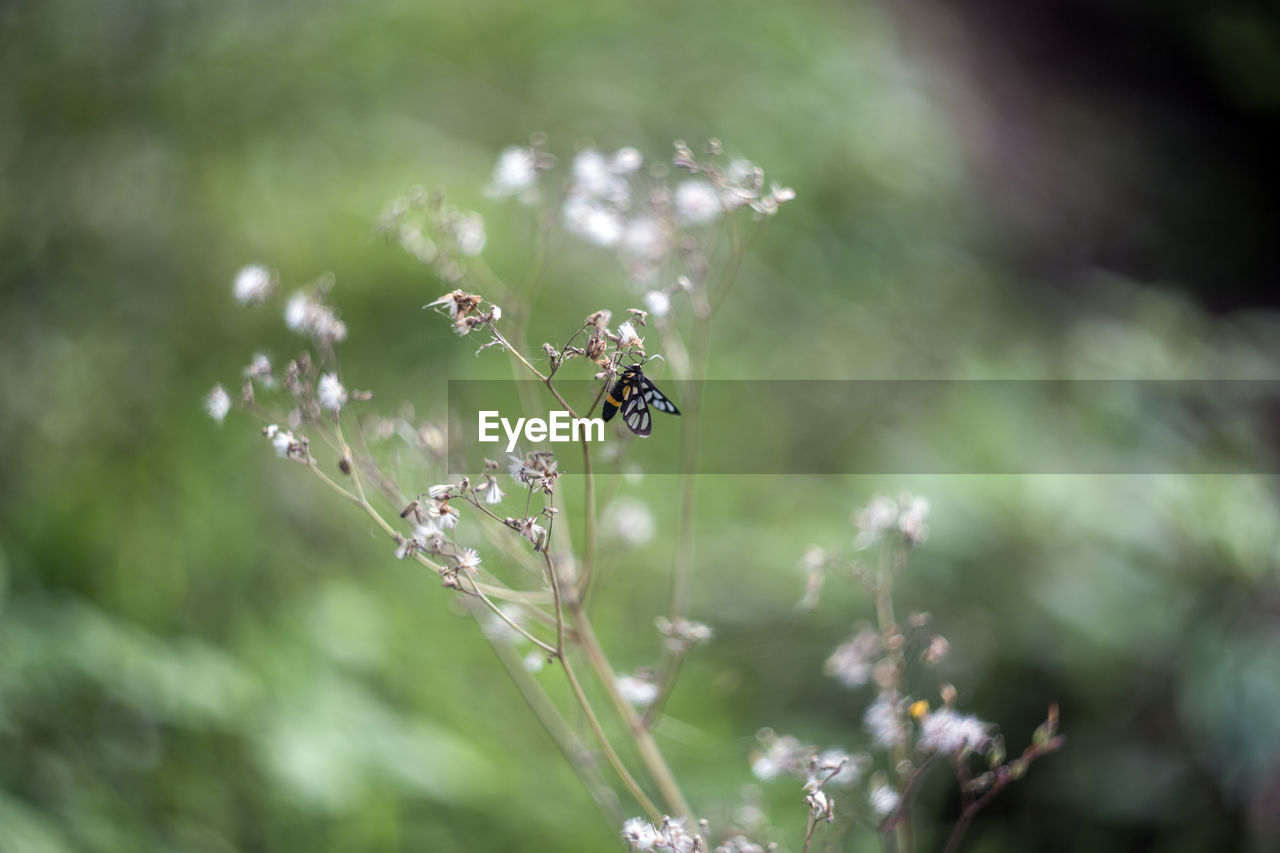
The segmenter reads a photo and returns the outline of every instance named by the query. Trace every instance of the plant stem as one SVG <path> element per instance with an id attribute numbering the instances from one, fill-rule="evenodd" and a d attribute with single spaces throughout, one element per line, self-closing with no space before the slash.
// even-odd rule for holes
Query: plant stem
<path id="1" fill-rule="evenodd" d="M 880 567 L 877 580 L 875 598 L 876 615 L 886 653 L 892 665 L 892 688 L 898 697 L 902 696 L 905 671 L 905 662 L 902 649 L 902 639 L 897 625 L 892 602 L 892 587 L 896 572 L 890 570 L 887 564 L 890 546 L 883 544 L 880 553 Z M 890 753 L 899 796 L 903 794 L 910 784 L 909 753 L 905 736 L 903 741 L 892 745 Z M 913 828 L 910 813 L 910 805 L 903 800 L 901 812 L 893 827 L 896 836 L 898 853 L 914 853 Z M 906 732 L 907 728 L 900 710 L 895 706 L 894 711 Z"/>
<path id="2" fill-rule="evenodd" d="M 547 550 L 542 551 L 555 597 L 557 624 L 557 647 L 558 657 L 577 701 L 605 756 L 628 790 L 654 823 L 661 821 L 662 813 L 626 768 L 612 746 L 577 677 L 566 653 L 564 607 L 560 584 L 554 561 Z"/>
<path id="3" fill-rule="evenodd" d="M 568 600 L 566 605 L 578 635 L 579 644 L 619 715 L 625 722 L 649 774 L 675 816 L 693 819 L 693 813 L 678 784 L 650 731 L 634 708 L 618 691 L 616 677 L 585 612 L 576 600 Z"/>

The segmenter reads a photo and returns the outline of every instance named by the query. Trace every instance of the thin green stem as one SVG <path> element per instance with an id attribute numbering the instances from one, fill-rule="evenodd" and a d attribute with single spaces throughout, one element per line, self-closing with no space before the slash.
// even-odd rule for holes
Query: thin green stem
<path id="1" fill-rule="evenodd" d="M 578 635 L 580 647 L 619 715 L 625 722 L 634 740 L 642 760 L 663 797 L 676 816 L 693 820 L 693 813 L 676 780 L 651 733 L 637 712 L 618 690 L 616 676 L 593 630 L 589 619 L 578 602 L 570 600 L 566 605 Z"/>
<path id="2" fill-rule="evenodd" d="M 564 603 L 555 563 L 545 548 L 543 553 L 555 599 L 555 606 L 557 621 L 557 654 L 573 693 L 606 758 L 630 793 L 654 822 L 661 821 L 662 813 L 627 769 L 614 749 L 579 681 L 566 652 L 565 637 Z"/>

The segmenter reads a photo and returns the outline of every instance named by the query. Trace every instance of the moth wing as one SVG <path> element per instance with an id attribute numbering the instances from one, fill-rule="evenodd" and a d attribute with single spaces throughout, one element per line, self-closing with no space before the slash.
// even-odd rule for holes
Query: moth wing
<path id="1" fill-rule="evenodd" d="M 651 416 L 645 393 L 632 393 L 622 406 L 622 416 L 628 428 L 636 435 L 642 437 L 649 437 L 651 430 Z"/>
<path id="2" fill-rule="evenodd" d="M 680 413 L 677 407 L 660 391 L 656 387 L 647 377 L 644 381 L 643 395 L 647 404 L 658 411 L 674 415 L 679 415 Z"/>

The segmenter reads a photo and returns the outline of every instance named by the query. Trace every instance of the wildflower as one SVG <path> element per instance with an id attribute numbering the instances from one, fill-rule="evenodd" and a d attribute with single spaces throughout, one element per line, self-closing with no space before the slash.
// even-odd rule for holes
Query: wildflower
<path id="1" fill-rule="evenodd" d="M 875 658 L 881 652 L 881 641 L 879 635 L 868 626 L 864 626 L 851 638 L 837 647 L 825 663 L 824 672 L 828 675 L 835 678 L 846 687 L 853 688 L 866 684 L 871 677 Z"/>
<path id="2" fill-rule="evenodd" d="M 807 786 L 812 787 L 822 784 L 834 784 L 840 786 L 851 786 L 857 784 L 864 769 L 870 762 L 869 757 L 864 755 L 852 756 L 836 749 L 825 751 L 813 760 L 808 779 Z"/>
<path id="3" fill-rule="evenodd" d="M 660 222 L 654 217 L 646 216 L 628 221 L 621 236 L 620 249 L 625 256 L 650 261 L 657 261 L 665 256 L 669 248 L 669 242 Z"/>
<path id="4" fill-rule="evenodd" d="M 482 300 L 482 296 L 475 294 L 468 294 L 460 289 L 456 289 L 432 302 L 427 304 L 423 308 L 437 308 L 443 312 L 447 312 L 450 318 L 456 321 L 466 316 L 478 308 Z"/>
<path id="5" fill-rule="evenodd" d="M 668 294 L 662 291 L 653 290 L 644 294 L 644 299 L 646 307 L 651 314 L 660 318 L 666 316 L 670 308 L 670 298 Z"/>
<path id="6" fill-rule="evenodd" d="M 290 299 L 285 308 L 285 321 L 288 328 L 296 333 L 310 336 L 318 342 L 330 345 L 344 340 L 347 334 L 346 325 L 338 319 L 333 309 L 325 305 L 307 291 L 299 290 Z"/>
<path id="7" fill-rule="evenodd" d="M 644 707 L 650 705 L 657 699 L 659 692 L 659 686 L 643 678 L 626 674 L 616 677 L 616 686 L 620 695 L 629 702 L 639 707 Z"/>
<path id="8" fill-rule="evenodd" d="M 752 209 L 759 214 L 766 216 L 771 216 L 775 215 L 780 205 L 795 199 L 795 191 L 790 188 L 781 186 L 774 182 L 769 193 L 763 194 L 749 202 Z"/>
<path id="9" fill-rule="evenodd" d="M 645 851 L 654 850 L 656 846 L 664 840 L 654 826 L 640 817 L 632 817 L 623 824 L 622 835 L 632 851 Z"/>
<path id="10" fill-rule="evenodd" d="M 563 203 L 563 215 L 566 229 L 602 247 L 611 247 L 616 245 L 623 236 L 623 224 L 617 213 L 608 207 L 590 198 L 581 196 L 572 196 Z"/>
<path id="11" fill-rule="evenodd" d="M 504 494 L 499 485 L 496 478 L 491 474 L 489 474 L 485 484 L 480 491 L 482 499 L 485 503 L 492 504 L 498 503 L 503 499 Z"/>
<path id="12" fill-rule="evenodd" d="M 897 502 L 887 497 L 878 495 L 863 509 L 856 514 L 855 523 L 860 531 L 854 542 L 855 549 L 864 549 L 880 539 L 886 531 L 897 523 L 899 516 L 899 508 Z"/>
<path id="13" fill-rule="evenodd" d="M 271 424 L 263 429 L 263 435 L 270 439 L 278 456 L 282 458 L 299 453 L 302 447 L 291 431 L 282 430 L 275 424 Z"/>
<path id="14" fill-rule="evenodd" d="M 730 838 L 723 844 L 715 848 L 714 853 L 766 853 L 766 848 L 751 841 L 744 836 L 738 835 Z"/>
<path id="15" fill-rule="evenodd" d="M 981 753 L 985 751 L 992 739 L 988 730 L 990 726 L 971 715 L 961 715 L 947 708 L 942 708 L 935 712 L 927 713 L 921 721 L 921 731 L 919 742 L 921 748 L 947 755 L 955 755 L 968 751 Z"/>
<path id="16" fill-rule="evenodd" d="M 509 457 L 508 471 L 511 477 L 522 483 L 527 484 L 531 482 L 531 478 L 534 472 L 526 464 L 525 458 L 512 453 Z"/>
<path id="17" fill-rule="evenodd" d="M 883 817 L 889 815 L 898 807 L 900 800 L 900 794 L 887 784 L 880 784 L 871 790 L 869 796 L 869 802 L 874 812 L 879 816 Z"/>
<path id="18" fill-rule="evenodd" d="M 476 572 L 482 560 L 475 549 L 469 548 L 465 548 L 457 557 L 458 568 L 463 569 L 472 573 Z"/>
<path id="19" fill-rule="evenodd" d="M 655 534 L 656 527 L 652 514 L 644 503 L 637 500 L 624 498 L 617 501 L 606 512 L 607 524 L 617 536 L 629 545 L 641 545 L 651 540 Z"/>
<path id="20" fill-rule="evenodd" d="M 643 164 L 643 158 L 641 154 L 636 148 L 628 146 L 618 149 L 610 159 L 609 168 L 615 174 L 626 174 L 639 170 Z"/>
<path id="21" fill-rule="evenodd" d="M 579 152 L 575 157 L 572 165 L 573 183 L 569 194 L 590 199 L 606 201 L 616 206 L 623 206 L 628 202 L 630 193 L 629 187 L 624 175 L 638 168 L 639 153 L 622 153 L 621 157 L 606 158 L 598 151 L 590 148 Z"/>
<path id="22" fill-rule="evenodd" d="M 879 694 L 876 700 L 864 713 L 864 725 L 877 743 L 888 748 L 904 742 L 907 735 L 906 727 L 898 708 L 898 695 L 889 689 Z"/>
<path id="23" fill-rule="evenodd" d="M 483 250 L 487 240 L 484 220 L 480 213 L 468 212 L 459 215 L 453 223 L 454 236 L 459 252 L 465 256 L 472 257 L 480 255 Z"/>
<path id="24" fill-rule="evenodd" d="M 319 403 L 322 407 L 336 413 L 348 402 L 348 393 L 335 374 L 325 373 L 318 382 L 316 392 Z"/>
<path id="25" fill-rule="evenodd" d="M 275 383 L 270 362 L 266 355 L 259 353 L 255 353 L 250 364 L 244 369 L 243 374 L 246 378 L 260 382 L 264 387 L 271 388 Z"/>
<path id="26" fill-rule="evenodd" d="M 405 537 L 398 537 L 398 544 L 395 553 L 396 558 L 399 560 L 405 559 L 422 548 L 422 543 L 415 537 L 403 538 Z"/>
<path id="27" fill-rule="evenodd" d="M 448 498 L 454 491 L 455 487 L 451 484 L 437 484 L 429 487 L 427 491 L 428 496 L 434 499 L 441 499 Z"/>
<path id="28" fill-rule="evenodd" d="M 772 729 L 764 728 L 757 733 L 757 739 L 764 748 L 753 755 L 751 767 L 752 773 L 760 780 L 767 781 L 783 774 L 798 776 L 803 776 L 810 758 L 814 751 L 812 747 L 802 745 L 794 736 L 789 735 L 777 736 Z"/>
<path id="29" fill-rule="evenodd" d="M 432 500 L 427 507 L 427 513 L 429 521 L 437 525 L 443 530 L 449 530 L 456 527 L 459 517 L 459 511 L 455 508 L 450 506 L 447 499 Z"/>
<path id="30" fill-rule="evenodd" d="M 829 822 L 833 819 L 834 815 L 833 811 L 834 803 L 820 788 L 809 792 L 806 796 L 806 802 L 810 809 L 810 815 L 815 820 L 824 818 Z"/>
<path id="31" fill-rule="evenodd" d="M 486 191 L 487 196 L 501 198 L 516 196 L 524 203 L 529 204 L 536 200 L 536 189 L 537 169 L 536 154 L 532 148 L 511 146 L 501 152 L 493 170 L 490 184 Z"/>
<path id="32" fill-rule="evenodd" d="M 706 180 L 689 180 L 683 182 L 675 189 L 674 202 L 677 220 L 681 225 L 701 225 L 716 219 L 722 212 L 721 200 L 714 187 Z"/>
<path id="33" fill-rule="evenodd" d="M 940 635 L 934 635 L 930 637 L 927 647 L 921 654 L 921 659 L 924 664 L 931 666 L 936 664 L 946 657 L 950 650 L 950 645 L 948 641 Z"/>
<path id="34" fill-rule="evenodd" d="M 674 623 L 664 616 L 660 616 L 655 619 L 655 625 L 660 634 L 664 638 L 667 649 L 674 653 L 683 653 L 693 646 L 707 642 L 713 637 L 714 633 L 710 627 L 702 623 L 683 619 L 678 620 Z"/>
<path id="35" fill-rule="evenodd" d="M 263 266 L 254 264 L 245 266 L 238 271 L 233 282 L 233 295 L 237 302 L 242 304 L 259 303 L 265 300 L 274 286 L 274 276 Z"/>
<path id="36" fill-rule="evenodd" d="M 206 397 L 204 405 L 206 411 L 210 417 L 220 424 L 224 421 L 231 408 L 232 402 L 230 396 L 221 384 L 216 384 L 211 390 Z"/>
<path id="37" fill-rule="evenodd" d="M 905 495 L 901 502 L 903 508 L 898 518 L 898 526 L 908 544 L 914 546 L 921 544 L 927 539 L 928 529 L 925 523 L 929 512 L 929 501 L 924 498 Z"/>
<path id="38" fill-rule="evenodd" d="M 525 518 L 517 519 L 509 518 L 504 521 L 507 525 L 529 540 L 533 545 L 535 550 L 539 549 L 546 531 L 543 527 L 536 522 L 536 515 Z"/>
<path id="39" fill-rule="evenodd" d="M 624 322 L 619 326 L 618 337 L 618 348 L 623 349 L 634 346 L 643 349 L 643 340 L 636 333 L 634 327 L 631 322 Z"/>

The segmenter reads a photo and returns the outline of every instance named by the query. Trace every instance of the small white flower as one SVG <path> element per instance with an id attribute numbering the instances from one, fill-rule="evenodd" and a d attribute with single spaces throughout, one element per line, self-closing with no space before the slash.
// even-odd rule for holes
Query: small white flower
<path id="1" fill-rule="evenodd" d="M 455 224 L 454 234 L 460 253 L 471 258 L 480 255 L 484 248 L 487 240 L 484 219 L 479 213 L 469 212 L 459 216 Z"/>
<path id="2" fill-rule="evenodd" d="M 521 519 L 517 519 L 511 522 L 514 529 L 531 542 L 536 549 L 540 547 L 545 533 L 545 528 L 536 522 L 536 516 Z"/>
<path id="3" fill-rule="evenodd" d="M 349 395 L 347 391 L 335 374 L 325 373 L 318 382 L 316 392 L 317 398 L 322 407 L 336 413 L 347 403 Z"/>
<path id="4" fill-rule="evenodd" d="M 606 200 L 614 204 L 624 204 L 627 200 L 629 193 L 626 181 L 617 175 L 610 162 L 596 149 L 587 149 L 580 152 L 575 156 L 572 167 L 574 183 L 570 193 L 592 199 Z"/>
<path id="5" fill-rule="evenodd" d="M 477 550 L 470 548 L 466 548 L 457 556 L 458 568 L 474 573 L 482 562 L 482 558 L 478 554 Z"/>
<path id="6" fill-rule="evenodd" d="M 505 149 L 501 152 L 495 165 L 487 192 L 490 197 L 506 197 L 519 196 L 521 201 L 528 203 L 536 200 L 536 155 L 532 149 L 512 146 Z"/>
<path id="7" fill-rule="evenodd" d="M 811 816 L 815 819 L 823 818 L 829 814 L 832 808 L 832 804 L 825 793 L 821 789 L 810 791 L 806 797 L 806 801 L 810 808 Z"/>
<path id="8" fill-rule="evenodd" d="M 290 451 L 296 444 L 296 439 L 291 431 L 281 430 L 274 428 L 269 435 L 276 453 L 280 457 L 287 457 Z"/>
<path id="9" fill-rule="evenodd" d="M 909 544 L 914 545 L 922 544 L 928 537 L 928 528 L 926 522 L 930 508 L 928 500 L 924 498 L 907 495 L 902 498 L 902 510 L 898 520 L 898 526 Z"/>
<path id="10" fill-rule="evenodd" d="M 643 217 L 627 222 L 621 238 L 620 249 L 624 255 L 649 261 L 659 261 L 667 254 L 669 242 L 659 221 L 652 217 Z"/>
<path id="11" fill-rule="evenodd" d="M 411 537 L 406 539 L 402 539 L 400 543 L 396 548 L 395 555 L 398 560 L 403 560 L 415 552 L 421 549 L 422 543 L 415 537 Z"/>
<path id="12" fill-rule="evenodd" d="M 494 476 L 490 475 L 486 483 L 481 490 L 481 496 L 485 503 L 490 504 L 500 503 L 504 496 L 504 494 Z"/>
<path id="13" fill-rule="evenodd" d="M 429 521 L 435 523 L 443 530 L 454 529 L 458 523 L 459 511 L 448 504 L 447 500 L 432 500 L 427 507 L 427 513 Z"/>
<path id="14" fill-rule="evenodd" d="M 261 353 L 255 353 L 250 364 L 244 369 L 243 374 L 246 378 L 257 380 L 266 388 L 271 388 L 275 384 L 270 361 L 267 356 Z"/>
<path id="15" fill-rule="evenodd" d="M 344 323 L 338 319 L 332 308 L 321 303 L 306 292 L 299 290 L 287 302 L 284 316 L 287 327 L 296 333 L 308 335 L 319 341 L 330 344 L 344 340 L 347 334 L 347 329 Z"/>
<path id="16" fill-rule="evenodd" d="M 563 204 L 563 216 L 566 229 L 600 246 L 609 247 L 617 245 L 623 235 L 623 224 L 618 215 L 609 208 L 588 197 L 582 196 L 572 196 Z"/>
<path id="17" fill-rule="evenodd" d="M 427 491 L 428 496 L 434 499 L 439 499 L 450 495 L 454 488 L 453 484 L 437 484 L 429 487 Z"/>
<path id="18" fill-rule="evenodd" d="M 853 688 L 866 684 L 872 675 L 876 656 L 880 653 L 881 643 L 879 635 L 869 627 L 864 627 L 849 640 L 837 647 L 825 663 L 824 672 L 840 681 L 845 687 Z"/>
<path id="19" fill-rule="evenodd" d="M 625 822 L 622 831 L 622 835 L 632 851 L 649 851 L 654 849 L 656 845 L 663 841 L 662 837 L 654 826 L 640 817 L 632 817 Z"/>
<path id="20" fill-rule="evenodd" d="M 656 527 L 652 514 L 644 503 L 637 500 L 624 498 L 615 502 L 606 513 L 608 525 L 617 536 L 629 545 L 641 545 L 651 540 L 655 534 Z"/>
<path id="21" fill-rule="evenodd" d="M 284 317 L 286 325 L 290 330 L 299 333 L 303 333 L 306 327 L 311 302 L 307 294 L 303 291 L 297 291 L 290 298 L 286 305 Z"/>
<path id="22" fill-rule="evenodd" d="M 652 290 L 645 293 L 644 298 L 646 308 L 651 315 L 658 318 L 666 316 L 670 308 L 670 298 L 668 294 L 663 291 Z"/>
<path id="23" fill-rule="evenodd" d="M 618 348 L 623 349 L 631 346 L 642 345 L 643 341 L 636 333 L 632 324 L 628 321 L 621 324 L 618 331 Z"/>
<path id="24" fill-rule="evenodd" d="M 880 694 L 872 705 L 868 707 L 864 715 L 864 725 L 875 741 L 883 747 L 890 748 L 905 741 L 907 733 L 905 725 L 897 707 L 898 703 L 898 696 L 890 690 Z"/>
<path id="25" fill-rule="evenodd" d="M 639 707 L 644 707 L 650 705 L 657 699 L 659 692 L 658 686 L 647 680 L 631 675 L 619 675 L 616 680 L 616 685 L 619 693 L 629 702 Z"/>
<path id="26" fill-rule="evenodd" d="M 833 784 L 839 786 L 851 786 L 857 784 L 864 768 L 871 760 L 866 756 L 852 756 L 840 750 L 827 750 L 818 757 L 810 773 L 809 782 L 811 786 L 827 780 L 825 784 Z"/>
<path id="27" fill-rule="evenodd" d="M 879 494 L 863 509 L 856 514 L 855 523 L 860 531 L 854 542 L 855 549 L 864 549 L 879 540 L 885 532 L 897 523 L 899 516 L 899 507 L 897 501 Z"/>
<path id="28" fill-rule="evenodd" d="M 610 170 L 616 174 L 626 174 L 639 170 L 643 164 L 643 157 L 636 148 L 628 146 L 622 148 L 615 152 L 610 162 Z"/>
<path id="29" fill-rule="evenodd" d="M 502 309 L 496 305 L 491 306 L 490 314 L 492 321 L 496 322 L 500 320 L 502 316 Z"/>
<path id="30" fill-rule="evenodd" d="M 678 620 L 674 623 L 664 616 L 660 616 L 655 619 L 655 625 L 658 631 L 665 641 L 666 648 L 673 653 L 682 654 L 695 645 L 709 642 L 714 635 L 713 628 L 703 623 L 682 619 Z"/>
<path id="31" fill-rule="evenodd" d="M 944 708 L 926 715 L 921 722 L 921 731 L 919 742 L 920 747 L 948 755 L 953 755 L 966 751 L 983 753 L 992 740 L 988 731 L 989 725 L 973 716 L 957 714 L 949 709 Z"/>
<path id="32" fill-rule="evenodd" d="M 896 790 L 885 783 L 874 788 L 869 795 L 869 802 L 874 812 L 879 816 L 883 817 L 888 815 L 896 809 L 900 801 L 900 796 Z"/>
<path id="33" fill-rule="evenodd" d="M 269 270 L 262 265 L 246 265 L 238 271 L 233 282 L 233 297 L 241 304 L 257 303 L 262 301 L 269 295 L 274 283 L 273 277 Z"/>
<path id="34" fill-rule="evenodd" d="M 714 187 L 706 180 L 689 180 L 681 183 L 676 189 L 674 196 L 674 202 L 677 220 L 684 225 L 697 225 L 709 222 L 717 218 L 722 212 L 721 200 Z"/>
<path id="35" fill-rule="evenodd" d="M 209 416 L 220 424 L 224 421 L 232 406 L 231 398 L 221 384 L 213 386 L 205 400 L 204 407 Z"/>
<path id="36" fill-rule="evenodd" d="M 812 753 L 810 748 L 801 744 L 794 736 L 788 735 L 777 736 L 771 729 L 764 729 L 756 736 L 764 747 L 764 751 L 753 755 L 751 769 L 753 774 L 762 781 L 768 781 L 782 774 L 801 775 Z"/>

